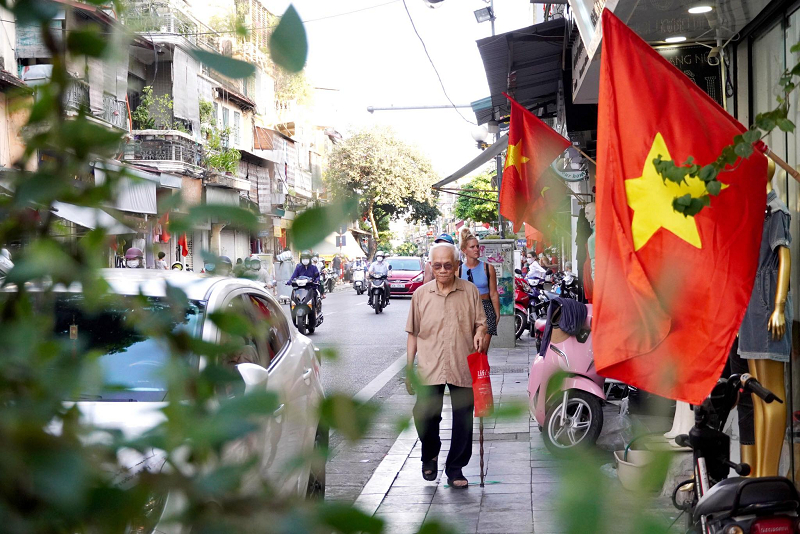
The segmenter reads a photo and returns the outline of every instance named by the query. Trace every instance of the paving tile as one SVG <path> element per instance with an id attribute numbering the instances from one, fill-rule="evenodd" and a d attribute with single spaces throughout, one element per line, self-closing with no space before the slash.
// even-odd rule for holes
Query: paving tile
<path id="1" fill-rule="evenodd" d="M 439 488 L 435 494 L 431 504 L 465 503 L 472 503 L 478 510 L 484 494 L 480 488 L 470 487 L 465 490 L 461 489 Z"/>
<path id="2" fill-rule="evenodd" d="M 560 522 L 556 521 L 536 521 L 535 519 L 533 524 L 534 528 L 533 532 L 536 534 L 558 534 L 567 533 L 568 529 L 561 524 Z"/>
<path id="3" fill-rule="evenodd" d="M 384 527 L 383 534 L 417 534 L 422 525 L 421 521 L 420 523 L 400 523 L 388 524 Z"/>
<path id="4" fill-rule="evenodd" d="M 531 500 L 528 494 L 488 494 L 484 496 L 481 505 L 481 512 L 505 512 L 516 511 L 531 512 Z"/>
<path id="5" fill-rule="evenodd" d="M 501 483 L 499 484 L 486 485 L 482 490 L 485 494 L 524 494 L 531 495 L 531 484 L 507 484 Z"/>
<path id="6" fill-rule="evenodd" d="M 395 505 L 398 504 L 424 504 L 429 505 L 433 498 L 433 492 L 429 493 L 413 493 L 389 495 L 389 493 L 383 500 L 383 504 Z"/>
<path id="7" fill-rule="evenodd" d="M 499 482 L 503 484 L 526 484 L 530 485 L 532 481 L 530 474 L 508 474 L 490 473 L 485 476 L 486 481 Z"/>
<path id="8" fill-rule="evenodd" d="M 429 512 L 424 523 L 438 522 L 440 524 L 449 527 L 456 532 L 461 533 L 472 533 L 476 532 L 480 516 L 476 513 L 438 513 Z"/>
<path id="9" fill-rule="evenodd" d="M 405 523 L 414 523 L 420 526 L 424 520 L 426 513 L 424 512 L 405 512 L 399 511 L 387 513 L 383 513 L 379 511 L 375 515 L 375 517 L 379 517 L 385 521 L 386 521 L 387 525 Z"/>
<path id="10" fill-rule="evenodd" d="M 382 516 L 387 514 L 398 513 L 421 514 L 426 514 L 430 506 L 430 503 L 417 503 L 401 502 L 394 498 L 391 502 L 387 502 L 384 500 L 377 509 L 376 515 Z"/>
<path id="11" fill-rule="evenodd" d="M 361 492 L 361 488 L 356 486 L 341 486 L 335 487 L 326 484 L 325 500 L 338 501 L 347 501 L 354 502 Z"/>
<path id="12" fill-rule="evenodd" d="M 533 533 L 533 520 L 530 512 L 485 512 L 480 514 L 477 533 Z"/>
<path id="13" fill-rule="evenodd" d="M 354 503 L 354 506 L 366 514 L 370 515 L 374 514 L 384 499 L 384 496 L 380 494 L 374 495 L 362 495 L 357 498 Z"/>
<path id="14" fill-rule="evenodd" d="M 419 487 L 407 486 L 401 487 L 393 486 L 386 495 L 387 497 L 400 496 L 429 495 L 432 500 L 434 494 L 437 490 L 437 486 L 427 486 Z"/>
<path id="15" fill-rule="evenodd" d="M 452 502 L 448 503 L 432 503 L 428 512 L 428 515 L 435 514 L 457 514 L 478 515 L 480 511 L 480 506 L 475 502 Z"/>

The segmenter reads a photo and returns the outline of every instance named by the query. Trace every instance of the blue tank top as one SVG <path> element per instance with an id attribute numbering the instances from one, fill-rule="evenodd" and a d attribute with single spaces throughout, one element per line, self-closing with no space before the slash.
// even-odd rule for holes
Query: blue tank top
<path id="1" fill-rule="evenodd" d="M 484 295 L 489 293 L 489 282 L 487 274 L 487 268 L 483 261 L 479 261 L 479 263 L 476 267 L 469 269 L 465 262 L 461 266 L 461 279 L 469 281 L 471 272 L 471 282 L 476 286 L 480 294 Z"/>

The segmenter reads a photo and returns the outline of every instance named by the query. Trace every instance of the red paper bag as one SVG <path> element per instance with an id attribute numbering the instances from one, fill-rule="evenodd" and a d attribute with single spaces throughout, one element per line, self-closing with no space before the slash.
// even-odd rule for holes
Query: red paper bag
<path id="1" fill-rule="evenodd" d="M 473 353 L 468 356 L 468 362 L 470 370 L 472 376 L 475 413 L 475 417 L 487 417 L 492 415 L 493 411 L 493 397 L 490 376 L 490 368 L 487 354 L 483 353 Z"/>

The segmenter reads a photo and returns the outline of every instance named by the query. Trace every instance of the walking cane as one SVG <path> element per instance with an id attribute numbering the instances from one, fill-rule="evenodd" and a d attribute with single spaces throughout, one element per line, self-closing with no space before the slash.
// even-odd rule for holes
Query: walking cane
<path id="1" fill-rule="evenodd" d="M 483 417 L 479 417 L 479 436 L 480 458 L 480 487 L 483 488 L 484 486 L 484 430 Z"/>

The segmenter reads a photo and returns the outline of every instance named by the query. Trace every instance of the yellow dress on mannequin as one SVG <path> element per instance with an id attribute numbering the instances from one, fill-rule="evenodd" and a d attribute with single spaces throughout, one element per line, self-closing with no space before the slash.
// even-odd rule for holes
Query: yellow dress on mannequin
<path id="1" fill-rule="evenodd" d="M 753 395 L 755 446 L 742 446 L 742 460 L 751 465 L 751 477 L 776 476 L 778 473 L 780 457 L 785 437 L 787 412 L 785 403 L 775 402 L 768 404 Z M 790 251 L 786 243 L 775 247 L 771 252 L 777 256 L 777 273 L 774 294 L 767 297 L 772 297 L 771 310 L 767 323 L 768 336 L 774 341 L 783 340 L 787 333 L 786 309 L 789 291 L 789 276 L 791 268 Z M 782 399 L 785 399 L 784 374 L 785 364 L 781 355 L 766 357 L 748 358 L 740 346 L 740 354 L 747 359 L 751 374 L 765 387 L 772 391 Z M 769 198 L 774 199 L 775 195 L 772 191 L 771 179 L 775 169 L 773 164 L 770 160 L 768 188 Z M 763 283 L 771 275 L 763 272 L 760 265 L 755 283 Z"/>

